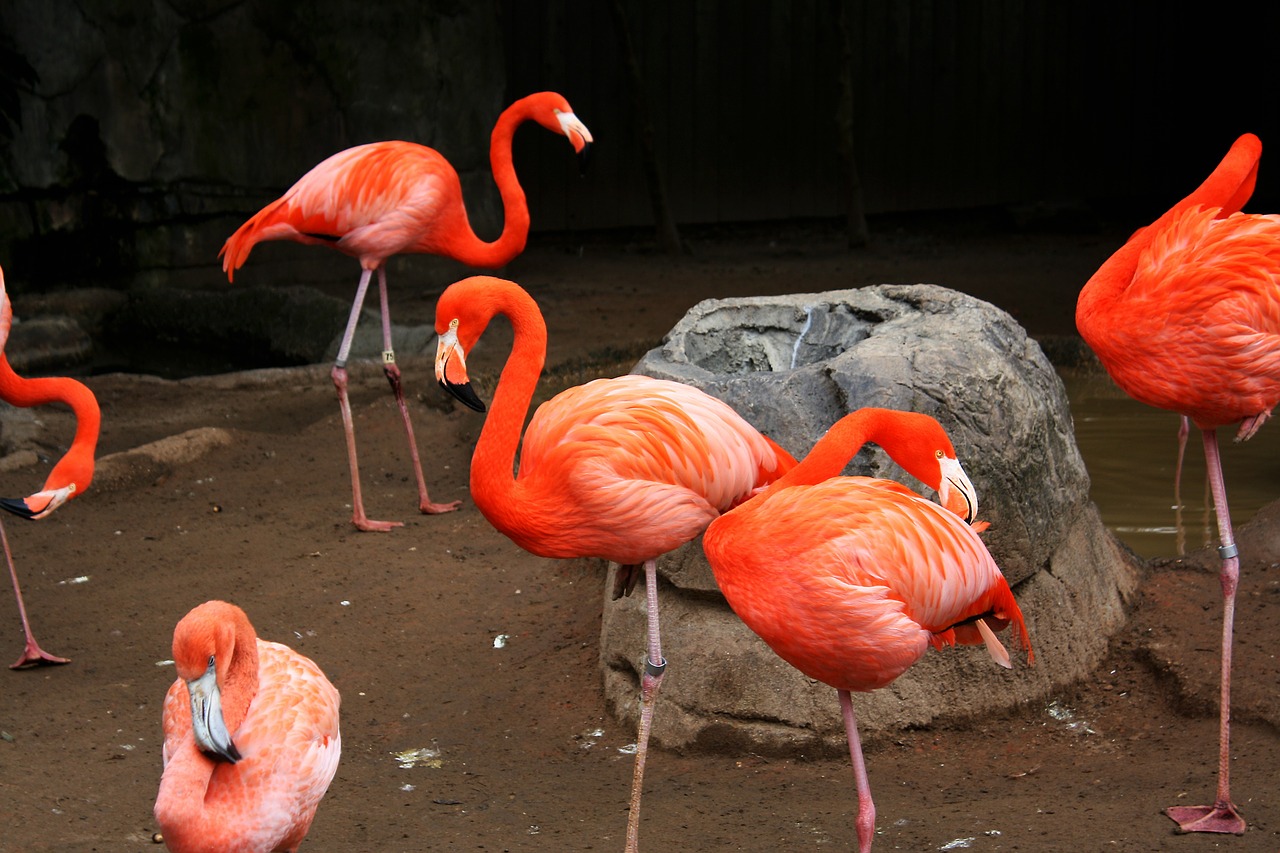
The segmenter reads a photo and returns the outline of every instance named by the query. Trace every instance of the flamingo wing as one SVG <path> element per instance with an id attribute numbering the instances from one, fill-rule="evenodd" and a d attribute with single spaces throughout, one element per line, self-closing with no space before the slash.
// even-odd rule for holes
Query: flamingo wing
<path id="1" fill-rule="evenodd" d="M 1170 220 L 1142 253 L 1123 299 L 1113 306 L 1112 336 L 1122 339 L 1107 362 L 1109 373 L 1128 394 L 1149 405 L 1185 413 L 1203 428 L 1232 423 L 1270 409 L 1280 398 L 1280 216 L 1236 213 L 1224 217 L 1214 208 L 1190 208 Z"/>
<path id="2" fill-rule="evenodd" d="M 744 622 L 783 658 L 809 676 L 841 689 L 867 691 L 888 684 L 918 660 L 930 646 L 984 642 L 977 628 L 963 623 L 993 611 L 998 627 L 1006 621 L 1023 622 L 1008 586 L 975 532 L 950 512 L 896 484 L 862 478 L 834 478 L 818 484 L 781 489 L 760 505 L 749 503 L 713 523 L 703 543 L 725 597 Z"/>
<path id="3" fill-rule="evenodd" d="M 450 217 L 465 216 L 459 178 L 447 160 L 433 149 L 410 142 L 392 141 L 361 145 L 336 153 L 310 170 L 277 201 L 263 208 L 228 238 L 220 254 L 229 277 L 244 263 L 254 245 L 262 241 L 284 239 L 302 243 L 330 245 L 361 260 L 368 267 L 375 267 L 394 254 L 402 252 L 447 252 L 433 238 Z"/>
<path id="4" fill-rule="evenodd" d="M 538 408 L 525 433 L 517 485 L 545 496 L 561 515 L 558 525 L 566 539 L 598 541 L 597 555 L 623 563 L 639 563 L 695 538 L 713 518 L 748 497 L 755 488 L 774 479 L 795 462 L 743 420 L 729 405 L 688 385 L 642 376 L 626 376 L 590 382 L 564 392 Z"/>

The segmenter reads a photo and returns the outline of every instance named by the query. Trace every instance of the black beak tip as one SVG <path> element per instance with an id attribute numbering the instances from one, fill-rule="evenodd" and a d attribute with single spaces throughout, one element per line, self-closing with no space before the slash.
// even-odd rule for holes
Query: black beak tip
<path id="1" fill-rule="evenodd" d="M 441 387 L 462 403 L 475 411 L 483 413 L 487 410 L 484 402 L 477 396 L 469 383 L 455 385 L 440 379 Z"/>
<path id="2" fill-rule="evenodd" d="M 34 514 L 30 508 L 26 504 L 24 499 L 0 498 L 0 508 L 28 520 L 33 519 Z"/>
<path id="3" fill-rule="evenodd" d="M 591 158 L 592 143 L 585 143 L 582 149 L 578 152 L 577 156 L 580 175 L 585 176 L 589 166 Z"/>

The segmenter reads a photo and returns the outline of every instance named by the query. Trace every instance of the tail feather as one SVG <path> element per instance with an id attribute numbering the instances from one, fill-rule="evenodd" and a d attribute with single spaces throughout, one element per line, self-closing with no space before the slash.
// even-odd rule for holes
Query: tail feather
<path id="1" fill-rule="evenodd" d="M 285 199 L 280 199 L 263 208 L 243 224 L 227 239 L 219 253 L 223 269 L 227 273 L 229 281 L 234 281 L 234 272 L 244 264 L 254 246 L 259 242 L 272 239 L 291 238 L 296 234 L 296 229 L 288 223 L 279 219 L 277 215 Z"/>

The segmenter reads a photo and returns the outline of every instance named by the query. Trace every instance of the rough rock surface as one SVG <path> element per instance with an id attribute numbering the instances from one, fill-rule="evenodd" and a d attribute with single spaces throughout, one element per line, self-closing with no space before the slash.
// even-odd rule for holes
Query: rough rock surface
<path id="1" fill-rule="evenodd" d="M 719 396 L 799 458 L 839 416 L 866 405 L 923 411 L 942 421 L 978 491 L 981 517 L 992 524 L 984 539 L 1019 596 L 1036 651 L 1036 666 L 1007 672 L 994 667 L 982 649 L 955 649 L 931 654 L 889 688 L 856 698 L 861 725 L 868 733 L 927 723 L 940 716 L 976 714 L 1044 694 L 1088 671 L 1105 650 L 1108 636 L 1124 622 L 1124 605 L 1136 585 L 1136 561 L 1108 534 L 1088 496 L 1088 477 L 1076 447 L 1064 388 L 1038 346 L 1008 314 L 980 300 L 933 285 L 881 285 L 852 291 L 701 302 L 635 367 L 635 372 L 686 382 Z M 670 661 L 652 736 L 669 748 L 745 739 L 753 750 L 843 749 L 843 732 L 833 691 L 794 672 L 736 619 L 719 594 L 697 541 L 661 560 L 663 648 Z M 607 692 L 618 714 L 635 716 L 644 624 L 642 595 L 621 606 L 605 607 L 601 649 Z M 876 448 L 866 448 L 847 471 L 899 479 L 921 488 Z"/>

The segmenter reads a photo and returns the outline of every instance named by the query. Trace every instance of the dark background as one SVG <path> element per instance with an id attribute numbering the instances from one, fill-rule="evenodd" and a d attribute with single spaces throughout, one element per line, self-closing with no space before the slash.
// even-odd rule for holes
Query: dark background
<path id="1" fill-rule="evenodd" d="M 837 117 L 842 103 L 851 107 L 851 137 L 874 239 L 877 217 L 930 211 L 981 212 L 1002 228 L 1090 228 L 1100 215 L 1147 221 L 1201 181 L 1240 133 L 1252 130 L 1268 144 L 1280 110 L 1272 64 L 1278 7 L 1206 5 L 1195 15 L 1158 3 L 913 0 L 617 0 L 353 3 L 331 0 L 300 4 L 278 0 L 9 0 L 0 9 L 0 255 L 11 292 L 76 286 L 211 285 L 222 276 L 214 260 L 222 241 L 242 220 L 331 152 L 373 139 L 408 138 L 441 149 L 462 173 L 473 224 L 483 237 L 497 236 L 502 214 L 488 175 L 487 136 L 502 106 L 531 90 L 560 90 L 597 137 L 594 162 L 582 178 L 562 139 L 532 128 L 516 136 L 516 165 L 529 197 L 534 233 L 649 228 L 653 214 L 639 144 L 647 116 L 673 217 L 681 226 L 814 220 L 840 227 L 847 196 Z M 619 8 L 636 57 L 642 98 L 633 100 L 615 12 Z M 1253 212 L 1274 208 L 1279 190 L 1265 154 Z M 301 278 L 351 272 L 330 260 L 322 269 L 295 268 Z M 841 54 L 847 32 L 850 86 L 843 91 Z"/>

